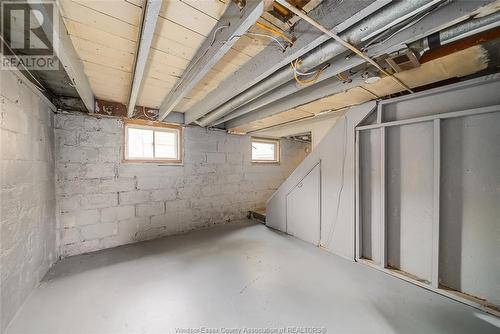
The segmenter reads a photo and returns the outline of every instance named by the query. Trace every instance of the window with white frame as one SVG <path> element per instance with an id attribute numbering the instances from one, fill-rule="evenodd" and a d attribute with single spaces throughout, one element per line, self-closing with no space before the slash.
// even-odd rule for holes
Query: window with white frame
<path id="1" fill-rule="evenodd" d="M 174 163 L 182 163 L 182 128 L 177 125 L 164 123 L 139 120 L 130 120 L 125 123 L 124 130 L 124 160 L 130 162 L 151 162 Z"/>
<path id="2" fill-rule="evenodd" d="M 252 148 L 251 159 L 253 163 L 279 163 L 280 159 L 280 145 L 279 140 L 275 139 L 257 138 L 252 138 L 251 141 Z"/>

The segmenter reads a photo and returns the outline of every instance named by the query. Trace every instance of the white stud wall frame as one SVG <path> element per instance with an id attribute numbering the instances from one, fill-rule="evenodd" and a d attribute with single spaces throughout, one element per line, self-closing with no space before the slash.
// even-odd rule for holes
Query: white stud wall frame
<path id="1" fill-rule="evenodd" d="M 493 203 L 499 200 L 494 186 L 500 182 L 500 148 L 496 140 L 500 131 L 500 98 L 497 93 L 500 88 L 500 75 L 491 75 L 484 77 L 415 94 L 379 102 L 377 110 L 377 121 L 373 124 L 358 126 L 356 130 L 356 181 L 356 260 L 416 284 L 497 315 L 499 306 L 500 292 L 496 286 L 500 275 L 497 269 L 500 265 L 497 254 L 500 248 L 495 241 L 498 208 Z"/>

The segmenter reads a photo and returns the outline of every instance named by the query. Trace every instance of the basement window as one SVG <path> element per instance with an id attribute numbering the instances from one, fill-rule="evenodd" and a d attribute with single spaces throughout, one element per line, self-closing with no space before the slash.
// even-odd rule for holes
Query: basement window
<path id="1" fill-rule="evenodd" d="M 280 159 L 280 145 L 279 140 L 275 139 L 257 138 L 251 138 L 252 150 L 252 154 L 251 158 L 253 163 L 260 163 L 275 164 L 279 163 Z"/>
<path id="2" fill-rule="evenodd" d="M 159 122 L 155 122 L 143 120 L 126 120 L 124 127 L 124 162 L 165 163 L 169 163 L 178 164 L 182 163 L 182 128 L 178 125 Z"/>

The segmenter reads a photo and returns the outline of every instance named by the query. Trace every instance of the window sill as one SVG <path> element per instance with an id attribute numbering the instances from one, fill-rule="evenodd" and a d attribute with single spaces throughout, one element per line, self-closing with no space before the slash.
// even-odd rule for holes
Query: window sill
<path id="1" fill-rule="evenodd" d="M 184 166 L 184 165 L 183 161 L 174 161 L 144 160 L 122 160 L 121 162 L 124 164 L 142 164 L 140 165 L 146 164 L 150 165 L 169 166 Z"/>
<path id="2" fill-rule="evenodd" d="M 280 165 L 280 162 L 272 161 L 268 162 L 264 161 L 251 161 L 251 164 L 254 165 Z"/>

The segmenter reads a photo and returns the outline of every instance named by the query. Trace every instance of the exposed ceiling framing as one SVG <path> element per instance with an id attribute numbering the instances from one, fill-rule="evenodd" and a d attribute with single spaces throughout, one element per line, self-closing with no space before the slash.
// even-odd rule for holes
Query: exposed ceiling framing
<path id="1" fill-rule="evenodd" d="M 210 97 L 195 105 L 186 112 L 185 122 L 190 123 L 198 119 L 238 94 L 244 91 L 306 53 L 326 41 L 328 37 L 311 27 L 305 22 L 300 21 L 294 29 L 297 34 L 293 47 L 289 48 L 284 52 L 272 46 L 267 48 L 250 62 L 243 66 L 229 77 L 211 93 Z M 339 33 L 366 16 L 371 14 L 390 1 L 365 1 L 343 2 L 332 0 L 325 0 L 320 6 L 310 12 L 310 16 Z"/>
<path id="2" fill-rule="evenodd" d="M 298 85 L 293 81 L 274 90 L 258 99 L 243 106 L 220 121 L 228 121 L 227 127 L 231 128 L 248 122 L 252 122 L 263 116 L 267 117 L 271 114 L 276 114 L 317 99 L 324 87 L 323 81 L 335 81 L 335 75 L 365 63 L 362 58 L 356 56 L 348 57 L 340 56 L 337 60 L 330 63 L 330 67 L 325 70 L 315 84 L 308 86 Z M 383 42 L 383 47 L 376 45 L 366 51 L 369 56 L 374 58 L 383 55 L 389 50 L 394 51 L 406 48 L 408 43 L 442 30 L 450 25 L 450 22 L 458 22 L 468 18 L 469 14 L 481 7 L 485 3 L 473 2 L 453 2 L 444 7 L 431 13 L 416 23 L 408 30 L 404 30 Z M 500 23 L 492 16 L 472 20 L 468 27 L 476 31 L 491 28 L 493 22 Z M 452 40 L 467 29 L 445 30 L 442 40 L 442 44 Z M 230 122 L 237 117 L 241 117 L 239 121 Z M 297 101 L 295 105 L 293 101 Z"/>
<path id="3" fill-rule="evenodd" d="M 491 32 L 499 26 L 500 0 L 459 1 L 455 0 L 417 0 L 413 1 L 371 0 L 348 1 L 336 0 L 285 1 L 249 0 L 245 2 L 229 0 L 58 0 L 61 16 L 57 55 L 62 65 L 61 71 L 52 73 L 36 72 L 57 107 L 108 113 L 114 108 L 121 115 L 126 108 L 128 117 L 148 117 L 219 127 L 238 132 L 248 132 L 315 116 L 329 110 L 335 110 L 400 92 L 402 88 L 387 83 L 392 76 L 414 88 L 451 78 L 469 75 L 482 70 L 491 63 L 484 39 L 470 45 L 424 61 L 415 69 L 395 73 L 384 59 L 411 48 L 418 58 L 430 48 L 441 47 L 479 33 Z M 338 36 L 363 53 L 363 58 L 354 54 L 331 36 Z M 382 78 L 377 83 L 367 84 L 363 76 L 366 71 Z M 304 17 L 305 14 L 327 30 L 328 34 L 310 25 Z M 376 64 L 375 68 L 367 64 L 366 57 Z M 488 39 L 498 39 L 498 35 L 490 33 Z M 456 55 L 467 57 L 465 61 L 457 60 Z M 463 65 L 457 67 L 450 59 Z M 471 50 L 483 50 L 474 55 Z M 300 13 L 293 6 L 302 8 Z"/>
<path id="4" fill-rule="evenodd" d="M 69 78 L 71 86 L 75 88 L 88 112 L 94 112 L 94 94 L 92 90 L 88 79 L 84 72 L 83 66 L 79 59 L 74 46 L 62 22 L 59 17 L 53 18 L 53 23 L 60 32 L 53 38 L 57 38 L 57 40 L 53 41 L 55 54 L 58 58 L 60 63 L 66 72 Z M 42 17 L 35 16 L 36 19 L 50 18 L 52 16 L 47 13 L 47 8 L 44 6 L 36 6 L 37 3 L 30 3 L 30 6 L 35 6 L 37 10 L 44 12 Z M 39 23 L 46 35 L 52 35 L 53 31 L 51 30 L 53 25 L 46 24 Z"/>
<path id="5" fill-rule="evenodd" d="M 243 12 L 236 3 L 231 2 L 216 26 L 212 30 L 207 39 L 203 43 L 194 56 L 190 65 L 183 74 L 179 81 L 166 97 L 160 106 L 159 120 L 162 120 L 171 112 L 184 96 L 190 92 L 194 87 L 232 47 L 238 40 L 257 20 L 262 14 L 264 10 L 264 4 L 263 0 L 247 0 Z"/>
<path id="6" fill-rule="evenodd" d="M 147 0 L 144 4 L 143 14 L 140 31 L 141 31 L 136 54 L 135 63 L 130 94 L 127 109 L 127 113 L 128 117 L 132 117 L 138 96 L 140 91 L 149 54 L 158 17 L 161 6 L 161 0 Z"/>

